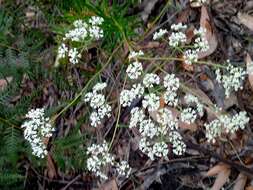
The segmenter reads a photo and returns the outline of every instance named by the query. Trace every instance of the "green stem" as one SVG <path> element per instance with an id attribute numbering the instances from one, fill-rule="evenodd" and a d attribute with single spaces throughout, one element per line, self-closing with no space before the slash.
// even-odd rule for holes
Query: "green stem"
<path id="1" fill-rule="evenodd" d="M 51 118 L 50 122 L 53 123 L 60 115 L 66 111 L 79 99 L 89 86 L 94 79 L 107 67 L 111 60 L 113 56 L 117 51 L 121 45 L 121 43 L 112 53 L 108 60 L 98 72 L 96 72 L 96 73 L 86 84 L 73 100 L 66 106 L 57 114 Z"/>

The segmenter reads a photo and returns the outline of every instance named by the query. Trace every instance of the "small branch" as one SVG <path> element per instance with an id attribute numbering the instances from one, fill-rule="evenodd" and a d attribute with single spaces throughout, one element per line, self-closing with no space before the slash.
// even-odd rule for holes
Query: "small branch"
<path id="1" fill-rule="evenodd" d="M 67 190 L 68 188 L 69 186 L 70 188 L 70 184 L 71 185 L 81 177 L 81 174 L 78 175 L 72 180 L 63 188 L 60 190 Z"/>
<path id="2" fill-rule="evenodd" d="M 186 145 L 190 148 L 198 151 L 204 154 L 205 155 L 209 155 L 214 158 L 215 158 L 224 163 L 242 172 L 248 176 L 251 177 L 253 177 L 253 169 L 251 168 L 249 168 L 234 162 L 221 157 L 221 156 L 211 151 L 200 146 L 189 141 L 185 141 Z"/>

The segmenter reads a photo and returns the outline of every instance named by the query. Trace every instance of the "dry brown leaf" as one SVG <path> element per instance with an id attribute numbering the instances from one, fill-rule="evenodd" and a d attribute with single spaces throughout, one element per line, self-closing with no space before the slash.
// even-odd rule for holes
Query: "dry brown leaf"
<path id="1" fill-rule="evenodd" d="M 247 190 L 253 190 L 253 186 L 251 185 L 249 186 L 248 186 L 244 189 Z"/>
<path id="2" fill-rule="evenodd" d="M 220 190 L 224 185 L 227 181 L 228 181 L 231 170 L 231 169 L 227 167 L 228 168 L 224 168 L 224 170 L 223 170 L 218 174 L 214 183 L 211 189 L 212 190 Z"/>
<path id="3" fill-rule="evenodd" d="M 253 16 L 249 15 L 248 14 L 239 12 L 237 16 L 239 20 L 240 23 L 244 25 L 248 28 L 253 31 Z"/>
<path id="4" fill-rule="evenodd" d="M 213 176 L 214 176 L 223 171 L 227 169 L 228 167 L 229 169 L 228 165 L 221 163 L 214 166 L 215 167 L 210 168 L 206 174 L 206 176 L 210 176 L 208 177 Z"/>
<path id="5" fill-rule="evenodd" d="M 251 87 L 253 91 L 253 63 L 251 58 L 249 54 L 247 53 L 245 61 L 246 61 L 247 71 L 248 75 L 248 79 Z"/>
<path id="6" fill-rule="evenodd" d="M 237 178 L 236 181 L 236 183 L 234 185 L 233 190 L 244 190 L 247 180 L 247 176 L 245 174 L 241 173 L 240 173 Z"/>
<path id="7" fill-rule="evenodd" d="M 118 187 L 116 182 L 114 178 L 113 180 L 111 180 L 103 184 L 99 189 L 102 190 L 118 190 Z"/>
<path id="8" fill-rule="evenodd" d="M 0 79 L 0 91 L 2 91 L 7 87 L 8 83 L 10 83 L 13 79 L 13 77 L 8 77 L 5 79 Z"/>
<path id="9" fill-rule="evenodd" d="M 207 8 L 204 6 L 202 6 L 201 11 L 200 26 L 206 29 L 206 33 L 205 34 L 206 40 L 207 40 L 209 45 L 209 49 L 207 51 L 203 52 L 199 52 L 198 57 L 199 58 L 203 58 L 208 56 L 212 54 L 216 49 L 218 44 L 216 36 L 212 27 L 210 23 L 210 18 L 208 14 Z"/>
<path id="10" fill-rule="evenodd" d="M 50 154 L 48 154 L 47 157 L 47 173 L 49 178 L 52 179 L 56 177 L 57 175 L 57 174 L 56 170 L 55 165 L 52 158 Z"/>

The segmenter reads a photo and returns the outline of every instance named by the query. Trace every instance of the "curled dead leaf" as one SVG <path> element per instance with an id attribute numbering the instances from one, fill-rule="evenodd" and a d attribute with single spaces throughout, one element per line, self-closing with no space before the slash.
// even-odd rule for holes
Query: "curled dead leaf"
<path id="1" fill-rule="evenodd" d="M 51 179 L 52 179 L 56 177 L 57 175 L 56 168 L 52 157 L 49 153 L 47 156 L 47 174 L 50 180 Z"/>
<path id="2" fill-rule="evenodd" d="M 238 18 L 240 23 L 244 25 L 248 28 L 253 31 L 253 16 L 249 15 L 245 13 L 239 12 L 237 16 Z"/>
<path id="3" fill-rule="evenodd" d="M 115 179 L 111 180 L 103 184 L 99 189 L 102 190 L 118 190 L 118 187 Z"/>
<path id="4" fill-rule="evenodd" d="M 210 168 L 206 174 L 206 176 L 210 176 L 208 177 L 213 176 L 214 176 L 223 171 L 223 170 L 227 170 L 225 169 L 229 168 L 229 166 L 225 164 L 221 163 L 218 164 L 214 166 L 215 167 Z"/>
<path id="5" fill-rule="evenodd" d="M 218 190 L 222 189 L 222 188 L 227 181 L 228 181 L 231 170 L 231 169 L 227 167 L 228 168 L 225 168 L 218 174 L 214 183 L 211 189 L 212 190 Z"/>
<path id="6" fill-rule="evenodd" d="M 233 187 L 233 190 L 244 190 L 245 188 L 245 187 L 247 180 L 247 176 L 245 174 L 241 173 L 240 173 L 237 178 L 235 183 Z"/>
<path id="7" fill-rule="evenodd" d="M 0 91 L 2 91 L 7 87 L 8 83 L 10 83 L 13 79 L 13 77 L 8 77 L 5 79 L 0 79 Z"/>
<path id="8" fill-rule="evenodd" d="M 253 91 L 253 62 L 249 54 L 247 52 L 246 58 L 245 59 L 247 68 L 248 78 L 250 85 Z"/>
<path id="9" fill-rule="evenodd" d="M 206 57 L 210 55 L 216 50 L 218 43 L 217 38 L 215 34 L 210 22 L 210 18 L 206 7 L 204 6 L 203 5 L 201 9 L 200 26 L 205 29 L 206 29 L 206 31 L 205 36 L 207 41 L 209 45 L 209 49 L 207 51 L 203 52 L 199 52 L 198 54 L 198 58 L 202 58 Z"/>

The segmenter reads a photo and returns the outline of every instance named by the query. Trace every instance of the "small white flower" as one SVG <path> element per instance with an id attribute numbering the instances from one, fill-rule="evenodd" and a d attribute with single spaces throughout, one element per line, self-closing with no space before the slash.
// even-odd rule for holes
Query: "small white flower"
<path id="1" fill-rule="evenodd" d="M 168 147 L 166 143 L 164 142 L 156 142 L 153 146 L 152 151 L 155 156 L 160 157 L 164 157 L 166 158 L 168 154 Z"/>
<path id="2" fill-rule="evenodd" d="M 88 103 L 89 101 L 90 106 L 93 110 L 93 111 L 90 116 L 91 126 L 96 127 L 102 123 L 102 121 L 106 116 L 109 117 L 111 116 L 111 106 L 106 103 L 104 95 L 99 93 L 99 91 L 101 91 L 108 85 L 105 83 L 97 83 L 93 88 L 92 90 L 94 91 L 90 92 L 89 92 L 85 94 L 83 100 Z"/>
<path id="3" fill-rule="evenodd" d="M 103 144 L 99 145 L 93 144 L 89 147 L 87 149 L 87 153 L 90 157 L 87 160 L 87 169 L 92 172 L 97 176 L 105 180 L 108 178 L 107 176 L 103 171 L 107 165 L 113 165 L 114 157 L 114 156 L 109 153 L 109 147 L 107 143 L 105 141 Z"/>
<path id="4" fill-rule="evenodd" d="M 222 129 L 222 122 L 221 124 L 220 120 L 216 119 L 212 121 L 208 124 L 206 124 L 204 125 L 206 129 L 206 135 L 208 142 L 213 141 L 211 142 L 215 143 L 215 138 L 219 137 L 220 135 L 221 137 Z"/>
<path id="5" fill-rule="evenodd" d="M 153 38 L 153 40 L 156 40 L 162 37 L 167 33 L 169 32 L 165 29 L 160 29 L 159 31 L 154 33 Z"/>
<path id="6" fill-rule="evenodd" d="M 94 39 L 98 40 L 102 38 L 103 38 L 103 34 L 104 36 L 103 31 L 99 26 L 91 26 L 89 29 L 89 36 Z"/>
<path id="7" fill-rule="evenodd" d="M 69 51 L 69 55 L 68 53 L 70 63 L 75 64 L 79 63 L 78 62 L 78 59 L 81 58 L 81 54 L 78 52 L 76 48 L 71 49 Z"/>
<path id="8" fill-rule="evenodd" d="M 139 131 L 142 136 L 143 137 L 147 137 L 152 138 L 158 134 L 158 128 L 154 122 L 153 123 L 151 119 L 146 119 L 148 120 L 144 120 L 141 122 L 140 123 Z"/>
<path id="9" fill-rule="evenodd" d="M 186 150 L 186 146 L 182 139 L 182 137 L 177 131 L 173 131 L 169 133 L 170 142 L 171 142 L 173 150 L 173 153 L 177 155 L 183 155 L 183 154 Z"/>
<path id="10" fill-rule="evenodd" d="M 177 31 L 186 29 L 187 27 L 185 24 L 184 26 L 181 22 L 177 24 L 172 24 L 171 27 L 172 30 Z"/>
<path id="11" fill-rule="evenodd" d="M 136 58 L 136 57 L 144 55 L 144 54 L 141 50 L 137 52 L 133 51 L 130 52 L 128 58 L 131 59 Z"/>
<path id="12" fill-rule="evenodd" d="M 137 107 L 136 107 L 132 109 L 131 112 L 131 117 L 130 121 L 129 128 L 137 127 L 138 124 L 144 120 L 145 116 L 145 115 L 142 109 L 141 109 Z"/>
<path id="13" fill-rule="evenodd" d="M 198 61 L 198 51 L 190 49 L 189 49 L 185 51 L 184 54 L 183 58 L 184 58 L 186 64 L 191 65 L 193 63 Z"/>
<path id="14" fill-rule="evenodd" d="M 52 131 L 53 133 L 54 129 L 50 123 L 49 118 L 45 117 L 45 112 L 44 108 L 36 108 L 38 109 L 33 109 L 29 111 L 26 115 L 27 121 L 26 121 L 22 124 L 21 128 L 24 128 L 24 136 L 26 140 L 30 143 L 32 149 L 32 153 L 36 156 L 42 158 L 44 158 L 47 154 L 46 146 L 44 142 L 43 141 L 44 138 L 48 138 L 52 136 Z"/>
<path id="15" fill-rule="evenodd" d="M 197 52 L 204 52 L 208 50 L 209 48 L 208 40 L 207 42 L 205 35 L 206 37 L 206 29 L 201 27 L 197 30 L 195 28 L 194 33 L 197 37 L 194 42 L 194 47 Z"/>
<path id="16" fill-rule="evenodd" d="M 246 124 L 249 122 L 249 117 L 248 119 L 247 114 L 244 110 L 243 112 L 239 112 L 239 113 L 232 116 L 232 117 L 227 115 L 223 115 L 219 117 L 220 122 L 222 123 L 227 133 L 233 133 L 240 129 L 244 129 Z"/>
<path id="17" fill-rule="evenodd" d="M 136 61 L 132 63 L 128 66 L 126 71 L 130 79 L 138 79 L 138 77 L 142 74 L 143 68 L 141 63 L 137 61 Z"/>
<path id="18" fill-rule="evenodd" d="M 116 164 L 116 169 L 119 176 L 125 177 L 129 177 L 130 174 L 132 169 L 131 168 L 127 162 L 128 161 L 122 161 Z"/>
<path id="19" fill-rule="evenodd" d="M 68 48 L 67 47 L 63 42 L 60 47 L 59 45 L 58 52 L 59 59 L 60 58 L 65 58 L 68 52 Z"/>
<path id="20" fill-rule="evenodd" d="M 164 128 L 164 126 L 169 127 L 170 130 L 173 130 L 178 129 L 178 122 L 177 120 L 173 115 L 172 111 L 167 108 L 162 108 L 161 110 L 160 108 L 157 114 L 157 122 L 163 126 L 160 128 L 159 129 L 161 134 L 164 135 L 168 132 L 168 128 Z"/>
<path id="21" fill-rule="evenodd" d="M 92 16 L 89 20 L 88 22 L 92 25 L 101 25 L 104 21 L 105 20 L 101 17 L 96 16 Z"/>
<path id="22" fill-rule="evenodd" d="M 219 69 L 216 70 L 216 80 L 221 84 L 222 84 L 225 90 L 225 93 L 226 97 L 230 97 L 229 96 L 233 90 L 236 91 L 243 88 L 242 83 L 245 78 L 246 72 L 243 68 L 239 67 L 235 67 L 231 64 L 229 64 L 225 71 L 226 73 L 225 72 L 222 76 Z"/>
<path id="23" fill-rule="evenodd" d="M 178 102 L 177 93 L 173 91 L 166 90 L 163 96 L 164 98 L 165 103 L 170 106 L 174 107 L 177 106 Z"/>
<path id="24" fill-rule="evenodd" d="M 200 103 L 198 98 L 195 96 L 191 94 L 187 94 L 184 98 L 186 103 L 189 104 L 195 104 L 196 106 L 197 111 L 199 115 L 200 116 L 202 117 L 204 113 L 204 108 L 203 104 Z"/>
<path id="25" fill-rule="evenodd" d="M 160 83 L 160 79 L 158 75 L 157 74 L 149 73 L 145 75 L 143 81 L 144 86 L 148 88 L 152 88 L 154 85 L 154 84 L 158 85 Z"/>
<path id="26" fill-rule="evenodd" d="M 140 84 L 134 84 L 132 88 L 133 89 L 127 90 L 125 89 L 121 91 L 120 96 L 120 104 L 124 107 L 130 106 L 134 99 L 139 98 L 143 95 L 144 91 L 144 87 Z"/>
<path id="27" fill-rule="evenodd" d="M 170 35 L 169 40 L 169 45 L 172 47 L 177 47 L 182 44 L 186 43 L 187 38 L 186 37 L 185 33 L 181 32 L 174 32 Z"/>
<path id="28" fill-rule="evenodd" d="M 160 97 L 153 93 L 151 93 L 149 94 L 144 96 L 144 98 L 142 102 L 142 104 L 143 108 L 147 108 L 149 112 L 150 111 L 155 111 L 159 109 L 160 105 Z"/>
<path id="29" fill-rule="evenodd" d="M 174 74 L 167 74 L 164 78 L 164 87 L 169 91 L 177 91 L 180 85 L 179 79 L 177 77 L 176 78 Z"/>
<path id="30" fill-rule="evenodd" d="M 107 85 L 104 81 L 104 83 L 97 83 L 93 88 L 93 92 L 101 91 L 102 90 L 107 87 Z"/>
<path id="31" fill-rule="evenodd" d="M 196 111 L 191 108 L 185 108 L 187 109 L 183 109 L 181 113 L 181 120 L 186 123 L 189 124 L 190 124 L 194 123 L 197 117 Z"/>

